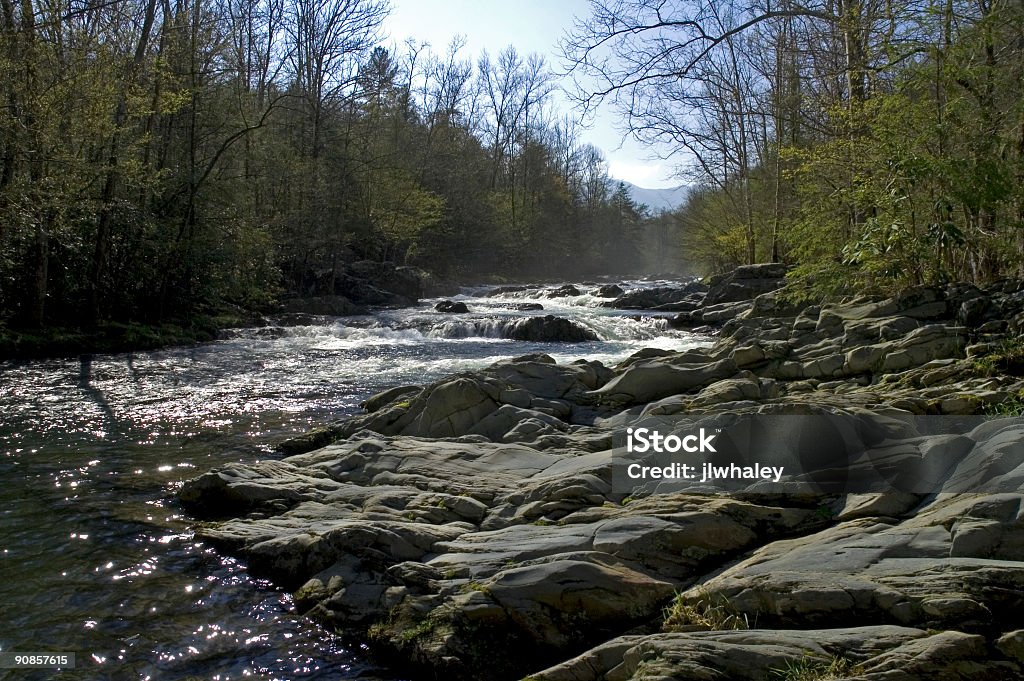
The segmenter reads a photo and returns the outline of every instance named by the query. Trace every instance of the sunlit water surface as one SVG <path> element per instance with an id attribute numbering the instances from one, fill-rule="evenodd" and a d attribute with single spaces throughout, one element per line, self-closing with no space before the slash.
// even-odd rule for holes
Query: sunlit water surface
<path id="1" fill-rule="evenodd" d="M 234 330 L 223 340 L 190 348 L 0 365 L 0 651 L 76 652 L 78 665 L 74 671 L 10 671 L 4 679 L 395 679 L 368 659 L 360 643 L 342 639 L 293 613 L 290 596 L 247 574 L 244 565 L 196 542 L 189 530 L 191 520 L 174 500 L 180 482 L 224 463 L 272 457 L 274 444 L 321 421 L 357 411 L 359 402 L 380 389 L 406 383 L 420 383 L 530 352 L 546 352 L 562 362 L 584 357 L 614 363 L 642 347 L 681 349 L 707 340 L 668 329 L 664 318 L 601 309 L 590 295 L 550 300 L 529 292 L 503 298 L 479 298 L 469 290 L 461 296 L 473 313 L 454 316 L 433 312 L 432 305 L 362 317 L 317 320 L 313 325 Z M 504 341 L 502 328 L 529 314 L 567 315 L 595 331 L 603 341 L 571 345 Z M 544 304 L 544 312 L 515 312 L 502 306 L 526 301 Z"/>

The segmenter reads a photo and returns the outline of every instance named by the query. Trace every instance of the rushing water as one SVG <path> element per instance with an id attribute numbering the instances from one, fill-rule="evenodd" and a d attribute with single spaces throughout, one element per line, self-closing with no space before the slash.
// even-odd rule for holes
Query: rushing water
<path id="1" fill-rule="evenodd" d="M 426 306 L 363 317 L 320 319 L 313 325 L 235 330 L 219 341 L 190 348 L 0 365 L 0 652 L 76 652 L 77 668 L 55 676 L 62 679 L 380 679 L 393 677 L 369 662 L 361 646 L 344 641 L 292 612 L 290 596 L 248 575 L 243 565 L 197 542 L 189 532 L 190 520 L 173 498 L 182 481 L 225 463 L 273 456 L 273 444 L 324 419 L 355 411 L 360 401 L 383 388 L 405 383 L 420 383 L 529 352 L 547 352 L 561 362 L 583 357 L 613 363 L 642 347 L 683 348 L 702 343 L 698 337 L 668 329 L 664 319 L 598 308 L 590 295 L 549 300 L 528 292 L 501 298 L 481 298 L 468 291 L 461 297 L 473 312 L 467 315 L 443 315 Z M 501 338 L 514 321 L 532 313 L 567 316 L 594 330 L 603 341 L 572 345 L 515 342 Z M 7 671 L 10 679 L 50 679 L 54 671 Z M 504 306 L 527 301 L 544 304 L 544 312 L 516 312 Z"/>

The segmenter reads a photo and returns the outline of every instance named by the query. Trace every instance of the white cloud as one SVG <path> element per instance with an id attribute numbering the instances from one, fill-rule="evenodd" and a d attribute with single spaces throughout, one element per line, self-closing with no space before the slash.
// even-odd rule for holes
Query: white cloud
<path id="1" fill-rule="evenodd" d="M 609 173 L 613 178 L 627 181 L 640 187 L 656 189 L 661 188 L 669 188 L 677 186 L 680 181 L 676 178 L 671 177 L 671 169 L 662 161 L 639 161 L 629 158 L 615 158 L 616 154 L 612 152 L 609 156 Z"/>

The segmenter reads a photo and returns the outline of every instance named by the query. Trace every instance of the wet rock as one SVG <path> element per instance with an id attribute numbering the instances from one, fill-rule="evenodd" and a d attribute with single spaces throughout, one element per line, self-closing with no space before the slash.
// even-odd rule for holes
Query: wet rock
<path id="1" fill-rule="evenodd" d="M 699 309 L 703 303 L 703 294 L 691 294 L 685 298 L 676 302 L 661 304 L 648 308 L 652 311 L 665 312 L 689 312 Z"/>
<path id="2" fill-rule="evenodd" d="M 469 310 L 465 303 L 460 301 L 442 300 L 434 306 L 435 311 L 453 314 L 469 313 Z"/>
<path id="3" fill-rule="evenodd" d="M 605 284 L 591 291 L 590 295 L 603 298 L 616 298 L 623 295 L 624 291 L 621 287 L 615 284 Z"/>
<path id="4" fill-rule="evenodd" d="M 538 303 L 509 303 L 504 305 L 506 308 L 519 311 L 538 311 L 544 309 L 542 304 Z"/>
<path id="5" fill-rule="evenodd" d="M 546 292 L 547 297 L 553 298 L 579 296 L 581 293 L 578 288 L 571 284 L 567 284 L 557 288 Z"/>
<path id="6" fill-rule="evenodd" d="M 597 334 L 575 322 L 567 319 L 550 315 L 540 317 L 531 317 L 517 321 L 505 329 L 506 337 L 515 340 L 538 342 L 560 342 L 575 343 L 599 340 Z"/>
<path id="7" fill-rule="evenodd" d="M 500 286 L 492 289 L 485 294 L 486 297 L 493 297 L 506 296 L 506 295 L 538 290 L 538 287 L 534 286 L 516 285 L 511 285 L 507 286 Z"/>
<path id="8" fill-rule="evenodd" d="M 399 386 L 383 391 L 372 396 L 360 404 L 366 412 L 372 413 L 394 402 L 402 397 L 417 394 L 422 390 L 420 386 L 410 385 L 405 386 Z"/>
<path id="9" fill-rule="evenodd" d="M 648 309 L 673 303 L 678 303 L 688 298 L 695 293 L 700 293 L 706 290 L 705 286 L 698 282 L 691 282 L 681 287 L 658 287 L 632 290 L 624 293 L 614 300 L 602 304 L 602 306 L 618 309 Z"/>

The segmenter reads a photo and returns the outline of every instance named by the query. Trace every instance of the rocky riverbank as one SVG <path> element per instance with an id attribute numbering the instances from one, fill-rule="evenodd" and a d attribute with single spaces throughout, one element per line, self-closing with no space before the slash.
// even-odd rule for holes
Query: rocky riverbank
<path id="1" fill-rule="evenodd" d="M 613 368 L 589 360 L 557 365 L 548 355 L 529 355 L 423 386 L 400 386 L 367 400 L 365 412 L 287 444 L 288 458 L 228 466 L 185 483 L 180 500 L 207 521 L 196 535 L 246 560 L 251 570 L 293 591 L 299 610 L 380 650 L 425 678 L 585 680 L 611 679 L 1008 679 L 1024 674 L 1024 635 L 1012 616 L 1024 603 L 1024 426 L 1016 418 L 941 441 L 971 465 L 936 473 L 933 491 L 822 495 L 668 493 L 637 498 L 612 487 L 612 440 L 626 425 L 646 416 L 755 412 L 769 414 L 857 413 L 954 415 L 1021 412 L 1024 383 L 1024 285 L 1009 282 L 985 291 L 969 286 L 916 289 L 888 299 L 863 298 L 825 306 L 790 306 L 776 292 L 782 272 L 765 265 L 703 286 L 650 294 L 605 290 L 637 307 L 677 306 L 676 324 L 716 329 L 717 340 L 708 348 L 678 352 L 644 350 Z M 908 437 L 895 444 L 920 457 L 940 443 L 934 438 Z M 961 494 L 966 475 L 978 491 Z M 971 455 L 983 442 L 985 459 Z"/>

